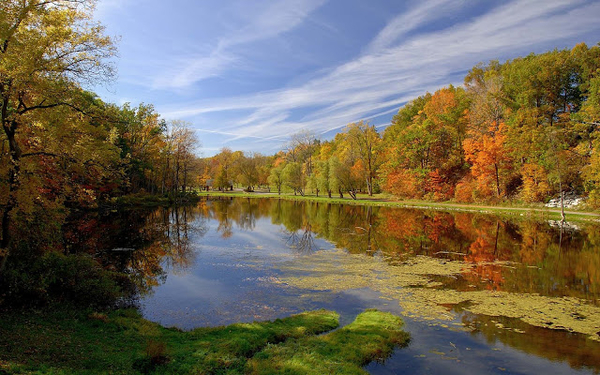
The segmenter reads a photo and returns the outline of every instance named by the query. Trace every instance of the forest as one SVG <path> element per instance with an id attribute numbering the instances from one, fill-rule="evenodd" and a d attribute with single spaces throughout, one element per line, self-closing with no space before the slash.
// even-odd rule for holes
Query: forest
<path id="1" fill-rule="evenodd" d="M 210 181 L 213 188 L 222 189 L 238 184 L 251 191 L 254 186 L 270 187 L 279 192 L 284 188 L 303 195 L 306 191 L 343 197 L 345 193 L 355 199 L 357 193 L 386 192 L 400 198 L 446 201 L 498 203 L 504 201 L 543 202 L 565 191 L 587 196 L 589 207 L 600 207 L 600 140 L 597 133 L 600 123 L 600 48 L 580 44 L 569 50 L 556 50 L 540 54 L 534 54 L 501 63 L 494 61 L 471 68 L 465 77 L 463 87 L 448 86 L 416 98 L 401 108 L 382 132 L 367 121 L 359 121 L 348 125 L 331 140 L 321 140 L 308 131 L 298 131 L 280 153 L 270 156 L 234 152 L 226 148 L 214 157 L 202 160 L 200 184 Z"/>

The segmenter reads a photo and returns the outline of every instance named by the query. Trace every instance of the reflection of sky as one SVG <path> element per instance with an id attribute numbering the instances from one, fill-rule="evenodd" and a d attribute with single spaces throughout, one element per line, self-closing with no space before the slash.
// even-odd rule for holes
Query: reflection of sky
<path id="1" fill-rule="evenodd" d="M 217 229 L 219 225 L 217 220 L 211 220 L 206 223 L 208 231 L 202 236 L 192 234 L 190 238 L 195 254 L 195 262 L 190 268 L 169 273 L 164 284 L 154 288 L 153 292 L 142 300 L 142 309 L 144 316 L 168 326 L 176 325 L 182 328 L 191 328 L 199 326 L 228 324 L 240 321 L 264 320 L 287 316 L 304 310 L 295 295 L 290 295 L 286 287 L 274 283 L 276 273 L 268 267 L 274 263 L 292 259 L 296 256 L 294 252 L 287 244 L 288 234 L 282 226 L 272 224 L 269 218 L 259 218 L 253 230 L 241 229 L 234 223 L 231 229 L 232 235 L 225 239 Z M 332 248 L 331 244 L 321 239 L 315 239 L 318 248 Z"/>
<path id="2" fill-rule="evenodd" d="M 259 320 L 270 320 L 309 310 L 323 308 L 339 311 L 342 325 L 352 321 L 356 315 L 368 308 L 374 308 L 400 315 L 402 311 L 398 300 L 385 299 L 371 288 L 352 289 L 342 292 L 301 290 L 279 283 L 277 263 L 293 260 L 311 260 L 310 255 L 300 255 L 287 245 L 289 234 L 282 225 L 273 225 L 269 217 L 258 218 L 253 229 L 241 229 L 233 222 L 231 237 L 225 238 L 217 230 L 219 223 L 213 219 L 204 223 L 208 230 L 203 234 L 191 234 L 191 246 L 195 252 L 195 261 L 190 268 L 176 273 L 170 272 L 164 284 L 154 288 L 154 293 L 145 297 L 141 304 L 143 316 L 166 326 L 175 326 L 185 329 Z M 537 356 L 527 349 L 527 345 L 536 345 L 536 339 L 548 346 L 543 335 L 510 333 L 490 328 L 491 336 L 463 331 L 464 315 L 452 312 L 454 319 L 446 323 L 447 327 L 405 317 L 406 330 L 413 336 L 409 348 L 397 350 L 385 364 L 371 364 L 366 369 L 373 374 L 417 373 L 472 374 L 497 374 L 516 373 L 523 374 L 594 373 L 591 368 L 572 369 L 565 360 L 566 355 L 559 355 L 556 362 L 545 359 L 557 354 Z M 583 339 L 557 332 L 558 340 L 574 346 L 583 345 Z M 323 253 L 333 249 L 333 245 L 322 239 L 314 239 Z M 310 272 L 310 262 L 305 272 Z"/>

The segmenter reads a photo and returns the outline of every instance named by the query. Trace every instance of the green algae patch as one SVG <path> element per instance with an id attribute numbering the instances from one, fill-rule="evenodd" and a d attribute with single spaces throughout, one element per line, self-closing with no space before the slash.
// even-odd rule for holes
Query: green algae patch
<path id="1" fill-rule="evenodd" d="M 292 286 L 306 289 L 339 291 L 369 287 L 378 291 L 386 291 L 391 292 L 399 287 L 420 286 L 434 287 L 440 284 L 432 280 L 431 276 L 450 276 L 458 274 L 467 266 L 462 262 L 442 260 L 424 256 L 418 256 L 410 259 L 403 263 L 394 265 L 384 261 L 380 258 L 357 254 L 349 254 L 342 250 L 327 251 L 319 252 L 305 258 L 301 258 L 281 264 L 281 269 L 286 272 L 279 280 Z"/>
<path id="2" fill-rule="evenodd" d="M 387 356 L 395 345 L 404 343 L 407 336 L 401 330 L 402 323 L 399 317 L 372 311 L 363 313 L 349 326 L 324 336 L 319 335 L 337 328 L 339 324 L 339 314 L 325 310 L 307 312 L 268 322 L 241 323 L 211 328 L 200 328 L 187 332 L 167 328 L 143 319 L 136 310 L 123 310 L 107 313 L 65 309 L 53 311 L 13 311 L 0 313 L 0 373 L 79 374 L 115 373 L 122 374 L 154 373 L 159 374 L 241 374 L 256 370 L 256 366 L 268 352 L 301 344 L 303 353 L 316 361 L 315 368 L 329 368 L 333 354 L 324 357 L 324 349 L 343 353 L 347 361 L 357 365 Z"/>
<path id="3" fill-rule="evenodd" d="M 596 341 L 600 341 L 600 308 L 577 298 L 567 297 L 550 297 L 534 294 L 512 293 L 493 291 L 469 291 L 463 292 L 451 290 L 423 289 L 411 290 L 412 302 L 407 304 L 405 314 L 412 316 L 421 315 L 426 311 L 431 317 L 432 308 L 437 305 L 466 303 L 463 309 L 472 313 L 493 316 L 500 316 L 519 319 L 531 325 L 546 328 L 564 330 L 583 334 Z M 448 310 L 441 312 L 440 317 L 448 316 Z"/>
<path id="4" fill-rule="evenodd" d="M 248 363 L 248 373 L 256 374 L 366 374 L 362 367 L 370 362 L 387 358 L 396 346 L 406 346 L 409 341 L 409 335 L 402 330 L 403 323 L 401 319 L 391 314 L 372 310 L 367 310 L 361 314 L 350 324 L 336 331 L 317 337 L 313 336 L 287 341 L 281 345 L 271 345 L 255 355 Z"/>
<path id="5" fill-rule="evenodd" d="M 469 272 L 473 265 L 469 263 L 457 261 L 449 261 L 423 256 L 416 256 L 403 263 L 391 264 L 381 257 L 349 254 L 341 250 L 319 252 L 308 258 L 302 258 L 282 264 L 280 280 L 290 286 L 303 289 L 339 292 L 363 288 L 369 288 L 381 294 L 381 298 L 398 300 L 405 316 L 441 325 L 458 318 L 452 307 L 460 306 L 459 310 L 491 316 L 501 316 L 519 319 L 534 326 L 580 333 L 595 341 L 600 341 L 600 308 L 584 300 L 571 297 L 551 297 L 525 293 L 512 293 L 486 290 L 464 291 L 440 288 L 439 277 L 458 277 L 463 272 Z"/>

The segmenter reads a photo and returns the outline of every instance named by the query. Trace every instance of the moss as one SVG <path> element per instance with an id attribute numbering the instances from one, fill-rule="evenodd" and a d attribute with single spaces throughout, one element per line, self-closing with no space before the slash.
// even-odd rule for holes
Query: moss
<path id="1" fill-rule="evenodd" d="M 354 324 L 326 336 L 314 336 L 335 329 L 339 323 L 337 313 L 323 310 L 304 313 L 271 322 L 260 322 L 212 328 L 201 328 L 188 332 L 165 328 L 142 318 L 135 310 L 121 310 L 108 313 L 66 309 L 50 311 L 7 311 L 0 314 L 0 372 L 11 373 L 50 373 L 73 374 L 117 373 L 122 374 L 151 373 L 195 373 L 244 373 L 255 366 L 247 362 L 255 356 L 265 356 L 272 348 L 302 343 L 304 354 L 321 359 L 323 344 L 320 338 L 328 342 L 334 339 L 335 345 L 332 350 L 354 353 L 357 347 L 363 347 L 361 340 L 368 339 L 370 344 L 355 355 L 345 354 L 344 360 L 363 363 L 386 356 L 396 344 L 405 342 L 400 319 L 387 314 L 370 311 L 360 316 Z M 323 362 L 331 359 L 323 357 Z M 318 340 L 310 341 L 311 337 Z"/>
<path id="2" fill-rule="evenodd" d="M 271 345 L 255 355 L 248 363 L 248 371 L 253 374 L 367 374 L 361 367 L 372 361 L 383 360 L 391 354 L 394 347 L 408 345 L 409 335 L 402 330 L 403 323 L 401 319 L 388 313 L 384 313 L 373 310 L 368 310 L 358 316 L 354 322 L 339 330 L 328 334 L 316 337 L 312 336 L 288 341 L 281 345 Z"/>

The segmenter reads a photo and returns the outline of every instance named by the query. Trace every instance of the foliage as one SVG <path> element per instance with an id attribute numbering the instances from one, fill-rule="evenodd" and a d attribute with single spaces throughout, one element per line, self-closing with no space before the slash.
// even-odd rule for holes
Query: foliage
<path id="1" fill-rule="evenodd" d="M 28 257 L 26 251 L 11 257 L 7 266 L 7 270 L 0 281 L 0 290 L 6 291 L 4 305 L 35 305 L 68 303 L 86 307 L 90 306 L 101 307 L 114 306 L 119 298 L 125 297 L 124 290 L 130 288 L 130 282 L 125 275 L 104 270 L 97 262 L 87 255 L 64 255 L 52 252 L 39 257 Z"/>
<path id="2" fill-rule="evenodd" d="M 227 188 L 237 184 L 250 187 L 260 173 L 253 165 L 257 163 L 269 171 L 267 182 L 280 192 L 283 185 L 302 195 L 307 190 L 316 193 L 338 194 L 342 199 L 346 193 L 353 199 L 362 191 L 371 195 L 379 189 L 401 198 L 444 201 L 500 203 L 514 201 L 529 203 L 542 202 L 565 192 L 588 193 L 590 206 L 598 206 L 600 199 L 598 177 L 598 140 L 597 131 L 600 126 L 600 47 L 580 44 L 569 50 L 557 50 L 504 62 L 492 61 L 476 65 L 465 76 L 464 87 L 449 86 L 418 97 L 402 107 L 381 135 L 374 126 L 364 121 L 349 124 L 330 141 L 320 141 L 310 132 L 302 131 L 290 137 L 290 142 L 267 162 L 261 161 L 262 156 L 243 155 L 240 164 L 245 172 L 227 177 Z M 214 169 L 212 177 L 224 183 L 222 170 Z M 224 154 L 208 159 L 221 166 Z M 220 182 L 216 187 L 222 189 Z"/>

